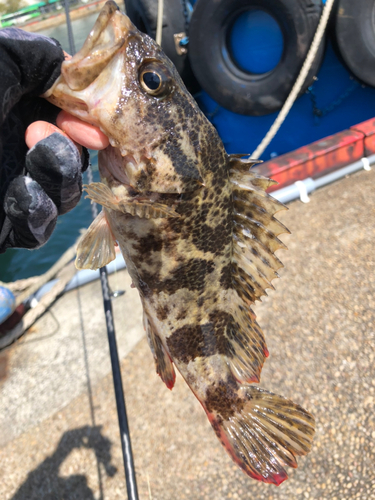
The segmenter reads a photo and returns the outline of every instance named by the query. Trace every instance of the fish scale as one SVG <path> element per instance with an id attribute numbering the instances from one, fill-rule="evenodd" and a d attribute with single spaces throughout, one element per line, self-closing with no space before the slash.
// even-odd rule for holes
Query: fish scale
<path id="1" fill-rule="evenodd" d="M 259 382 L 261 370 L 268 353 L 264 337 L 251 309 L 252 304 L 266 293 L 282 264 L 273 252 L 284 246 L 277 236 L 288 230 L 273 216 L 285 207 L 267 194 L 266 189 L 274 182 L 251 172 L 252 161 L 237 155 L 228 156 L 216 131 L 187 91 L 172 63 L 152 39 L 138 31 L 113 2 L 108 1 L 82 50 L 63 64 L 61 76 L 45 97 L 74 115 L 99 127 L 109 137 L 110 146 L 99 153 L 100 182 L 85 187 L 89 197 L 104 207 L 78 245 L 76 267 L 94 269 L 105 265 L 114 258 L 114 247 L 118 242 L 134 285 L 138 289 L 143 307 L 145 328 L 158 373 L 169 389 L 173 388 L 177 368 L 201 404 L 216 434 L 232 458 L 249 476 L 261 481 L 278 485 L 287 478 L 286 466 L 297 467 L 296 456 L 309 453 L 314 433 L 314 418 L 305 410 L 293 402 L 251 384 Z"/>

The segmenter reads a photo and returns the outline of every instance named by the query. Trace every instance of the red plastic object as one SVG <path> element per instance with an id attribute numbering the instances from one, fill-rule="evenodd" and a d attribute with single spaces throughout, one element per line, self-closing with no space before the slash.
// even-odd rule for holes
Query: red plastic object
<path id="1" fill-rule="evenodd" d="M 328 137 L 266 162 L 254 168 L 255 171 L 264 176 L 276 180 L 279 184 L 270 188 L 269 192 L 282 188 L 294 183 L 298 180 L 302 180 L 308 177 L 317 178 L 359 160 L 364 157 L 375 154 L 375 117 L 369 120 L 353 126 L 349 129 Z"/>
<path id="2" fill-rule="evenodd" d="M 254 170 L 264 176 L 276 180 L 279 184 L 268 189 L 269 192 L 288 186 L 298 180 L 302 180 L 308 177 L 316 178 L 343 167 L 356 161 L 365 156 L 364 141 L 365 136 L 362 131 L 358 131 L 353 128 L 336 134 L 320 140 L 257 166 Z M 375 148 L 375 135 L 373 138 Z"/>
<path id="3" fill-rule="evenodd" d="M 371 118 L 373 119 L 368 120 L 357 125 L 351 127 L 351 130 L 355 130 L 360 132 L 364 134 L 364 148 L 365 156 L 369 156 L 375 154 L 375 118 Z"/>

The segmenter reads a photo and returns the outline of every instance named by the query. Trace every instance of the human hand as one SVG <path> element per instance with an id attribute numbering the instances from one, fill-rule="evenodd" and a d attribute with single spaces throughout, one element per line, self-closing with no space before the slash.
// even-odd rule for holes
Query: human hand
<path id="1" fill-rule="evenodd" d="M 0 72 L 3 76 L 0 82 L 0 145 L 0 253 L 11 247 L 37 248 L 46 242 L 54 229 L 58 216 L 72 209 L 79 201 L 82 190 L 82 174 L 88 163 L 87 147 L 91 149 L 104 149 L 108 144 L 108 139 L 100 130 L 81 121 L 38 97 L 50 88 L 60 73 L 60 68 L 65 55 L 57 42 L 44 36 L 28 33 L 17 29 L 11 28 L 0 31 Z"/>

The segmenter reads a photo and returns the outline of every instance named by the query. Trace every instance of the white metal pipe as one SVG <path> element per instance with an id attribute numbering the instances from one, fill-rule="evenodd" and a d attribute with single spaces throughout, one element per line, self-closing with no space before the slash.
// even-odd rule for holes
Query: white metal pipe
<path id="1" fill-rule="evenodd" d="M 271 193 L 272 197 L 283 203 L 287 203 L 301 197 L 301 191 L 300 182 L 304 185 L 306 193 L 308 194 L 319 188 L 329 184 L 365 168 L 367 170 L 366 166 L 370 165 L 375 163 L 375 154 L 356 162 L 317 179 L 307 178 L 284 188 L 282 188 Z"/>
<path id="2" fill-rule="evenodd" d="M 95 280 L 99 279 L 99 270 L 94 271 L 86 269 L 84 270 L 78 271 L 72 279 L 67 285 L 64 291 L 65 292 L 69 291 L 73 289 L 91 282 Z M 118 271 L 126 267 L 125 262 L 121 253 L 118 253 L 115 260 L 109 263 L 107 267 L 108 274 Z M 59 279 L 54 279 L 47 283 L 43 286 L 31 297 L 27 300 L 31 300 L 34 298 L 38 301 L 51 289 L 58 280 Z"/>

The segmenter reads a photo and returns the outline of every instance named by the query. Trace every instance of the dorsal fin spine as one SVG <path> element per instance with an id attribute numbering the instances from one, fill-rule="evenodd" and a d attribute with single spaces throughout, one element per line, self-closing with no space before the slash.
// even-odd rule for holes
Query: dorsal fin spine
<path id="1" fill-rule="evenodd" d="M 263 287 L 264 289 L 269 288 L 275 289 L 265 274 L 251 261 L 243 258 L 243 254 L 239 253 L 235 248 L 233 254 L 233 259 L 235 263 L 243 269 L 249 276 L 252 270 L 253 273 L 252 276 L 255 280 L 254 274 L 257 273 L 262 282 L 261 284 L 257 279 L 256 282 L 261 290 Z"/>
<path id="2" fill-rule="evenodd" d="M 265 227 L 261 222 L 246 217 L 243 221 L 244 215 L 236 211 L 235 211 L 234 215 L 236 224 L 241 227 L 242 233 L 245 236 L 249 238 L 254 238 L 263 243 L 263 240 L 267 240 L 273 248 L 271 250 L 274 252 L 279 249 L 287 249 L 286 245 L 272 232 Z"/>
<path id="3" fill-rule="evenodd" d="M 241 383 L 246 384 L 259 381 L 260 375 L 264 360 L 268 356 L 268 352 L 263 334 L 250 307 L 265 294 L 267 288 L 273 289 L 272 280 L 278 276 L 276 272 L 282 265 L 281 261 L 274 255 L 275 250 L 286 247 L 277 237 L 281 233 L 288 232 L 285 227 L 274 218 L 274 214 L 285 207 L 267 194 L 264 190 L 271 184 L 267 180 L 243 169 L 243 161 L 238 168 L 239 161 L 231 159 L 230 164 L 230 176 L 233 198 L 233 239 L 230 280 L 228 285 L 232 288 L 232 292 L 228 294 L 228 309 L 231 313 L 234 323 L 228 323 L 227 341 L 229 341 L 227 361 L 234 377 Z"/>

